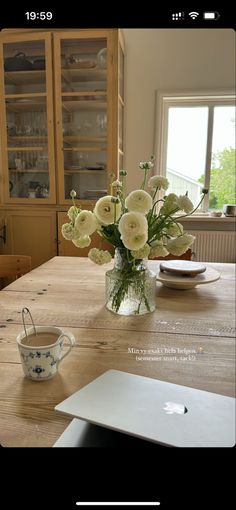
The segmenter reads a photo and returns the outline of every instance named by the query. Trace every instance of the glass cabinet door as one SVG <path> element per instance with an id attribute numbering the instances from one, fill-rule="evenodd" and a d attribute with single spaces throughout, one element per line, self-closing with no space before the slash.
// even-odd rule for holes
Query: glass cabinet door
<path id="1" fill-rule="evenodd" d="M 2 146 L 4 166 L 7 170 L 7 178 L 5 184 L 5 190 L 6 202 L 18 202 L 55 203 L 55 175 L 53 131 L 52 90 L 52 65 L 51 38 L 50 34 L 43 34 L 37 35 L 31 34 L 10 35 L 3 37 L 2 52 L 4 71 L 4 82 L 0 85 L 4 89 L 0 92 L 4 99 L 2 115 Z"/>
<path id="2" fill-rule="evenodd" d="M 108 137 L 110 118 L 108 107 L 108 89 L 110 85 L 110 79 L 108 69 L 108 61 L 109 47 L 107 34 L 101 35 L 94 31 L 81 31 L 80 34 L 55 34 L 55 58 L 56 90 L 57 140 L 60 148 L 58 161 L 59 175 L 59 194 L 61 203 L 67 203 L 70 198 L 70 193 L 72 189 L 76 190 L 78 198 L 84 200 L 95 200 L 106 194 L 108 190 L 108 170 L 110 166 L 108 150 Z"/>

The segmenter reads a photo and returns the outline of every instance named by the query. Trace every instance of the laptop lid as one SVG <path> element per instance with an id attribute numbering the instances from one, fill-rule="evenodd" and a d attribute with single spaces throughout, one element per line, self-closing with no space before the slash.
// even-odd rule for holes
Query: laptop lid
<path id="1" fill-rule="evenodd" d="M 232 447 L 235 443 L 235 399 L 212 393 L 115 370 L 109 370 L 56 406 L 55 409 L 94 424 L 161 444 L 180 447 Z"/>

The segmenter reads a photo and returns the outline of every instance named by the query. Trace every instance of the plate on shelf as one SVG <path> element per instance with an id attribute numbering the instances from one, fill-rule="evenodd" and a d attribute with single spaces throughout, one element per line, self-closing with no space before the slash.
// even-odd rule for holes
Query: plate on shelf
<path id="1" fill-rule="evenodd" d="M 213 269 L 208 267 L 204 273 L 198 274 L 193 278 L 188 276 L 178 275 L 167 273 L 160 271 L 156 278 L 160 282 L 165 286 L 169 288 L 182 290 L 186 290 L 191 289 L 197 285 L 211 283 L 217 281 L 220 277 L 220 273 Z"/>
<path id="2" fill-rule="evenodd" d="M 81 61 L 79 62 L 67 63 L 66 68 L 71 69 L 88 69 L 96 67 L 96 63 L 93 61 Z"/>
<path id="3" fill-rule="evenodd" d="M 206 271 L 206 266 L 200 262 L 196 262 L 184 260 L 172 260 L 170 261 L 165 261 L 161 262 L 160 267 L 160 271 L 170 272 L 173 274 L 184 275 L 188 275 L 189 277 L 193 277 L 197 275 Z"/>
<path id="4" fill-rule="evenodd" d="M 86 166 L 85 168 L 88 170 L 104 170 L 104 166 Z"/>

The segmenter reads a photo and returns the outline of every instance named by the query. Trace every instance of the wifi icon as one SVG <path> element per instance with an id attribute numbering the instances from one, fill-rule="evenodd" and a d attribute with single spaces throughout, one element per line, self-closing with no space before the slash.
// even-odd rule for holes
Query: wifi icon
<path id="1" fill-rule="evenodd" d="M 192 12 L 190 12 L 189 15 L 193 20 L 197 18 L 199 15 L 199 13 L 194 11 Z"/>

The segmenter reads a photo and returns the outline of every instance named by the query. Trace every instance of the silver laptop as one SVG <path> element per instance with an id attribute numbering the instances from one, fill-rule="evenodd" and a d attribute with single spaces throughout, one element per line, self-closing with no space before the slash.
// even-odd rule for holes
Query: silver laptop
<path id="1" fill-rule="evenodd" d="M 93 424 L 163 445 L 182 447 L 232 447 L 235 443 L 235 399 L 212 393 L 115 370 L 109 370 L 80 390 L 56 406 L 56 410 Z M 88 425 L 78 421 L 71 424 L 71 429 L 83 431 L 88 430 Z"/>

